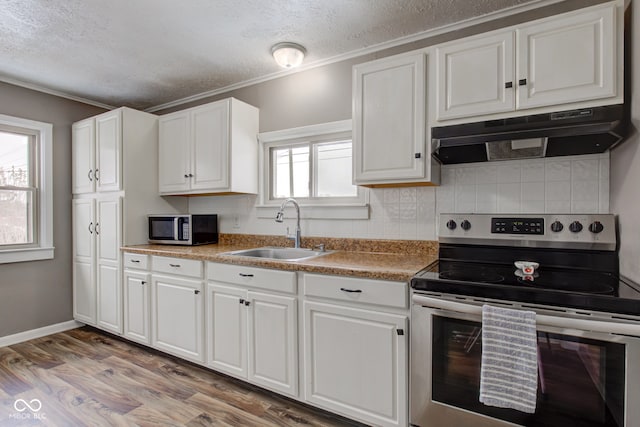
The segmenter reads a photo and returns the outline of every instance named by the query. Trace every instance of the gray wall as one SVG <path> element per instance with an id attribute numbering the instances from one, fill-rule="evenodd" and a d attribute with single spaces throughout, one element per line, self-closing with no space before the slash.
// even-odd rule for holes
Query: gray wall
<path id="1" fill-rule="evenodd" d="M 628 82 L 631 104 L 631 112 L 634 134 L 624 143 L 612 150 L 611 159 L 610 195 L 612 212 L 618 215 L 620 251 L 620 273 L 636 282 L 640 282 L 640 146 L 640 136 L 638 132 L 640 124 L 640 5 L 636 3 L 631 12 L 630 36 L 628 40 L 630 47 L 631 58 L 627 65 L 630 77 Z"/>
<path id="2" fill-rule="evenodd" d="M 72 101 L 0 82 L 0 114 L 9 115 L 53 124 L 53 234 L 55 253 L 55 259 L 40 261 L 4 264 L 0 264 L 0 337 L 57 323 L 72 320 L 71 195 L 71 123 L 101 113 L 103 109 Z"/>

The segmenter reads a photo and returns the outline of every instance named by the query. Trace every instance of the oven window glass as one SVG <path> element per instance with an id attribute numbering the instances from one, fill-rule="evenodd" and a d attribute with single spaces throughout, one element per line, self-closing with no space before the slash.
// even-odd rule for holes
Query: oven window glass
<path id="1" fill-rule="evenodd" d="M 161 218 L 162 217 L 149 218 L 149 238 L 152 240 L 175 240 L 176 236 L 174 236 L 174 218 L 172 217 Z"/>
<path id="2" fill-rule="evenodd" d="M 538 331 L 538 347 L 540 356 L 537 404 L 535 414 L 527 414 L 514 410 L 486 406 L 479 402 L 479 392 L 482 344 L 481 335 L 481 323 L 437 316 L 433 316 L 432 392 L 433 400 L 474 412 L 522 425 L 552 427 L 560 426 L 589 427 L 603 426 L 624 427 L 625 345 L 621 344 Z"/>

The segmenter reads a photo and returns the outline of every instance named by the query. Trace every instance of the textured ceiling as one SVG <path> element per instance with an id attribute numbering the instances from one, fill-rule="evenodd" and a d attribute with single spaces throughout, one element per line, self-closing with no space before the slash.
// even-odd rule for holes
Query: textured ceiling
<path id="1" fill-rule="evenodd" d="M 124 105 L 142 109 L 280 72 L 270 55 L 270 47 L 277 42 L 290 41 L 302 44 L 308 51 L 305 64 L 317 62 L 462 20 L 538 0 L 180 0 L 1 0 L 0 5 L 0 80 L 18 81 L 115 106 Z"/>

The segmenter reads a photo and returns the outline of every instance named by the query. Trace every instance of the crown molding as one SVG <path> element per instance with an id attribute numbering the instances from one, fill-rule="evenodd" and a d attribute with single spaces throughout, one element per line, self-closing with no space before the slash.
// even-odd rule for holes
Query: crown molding
<path id="1" fill-rule="evenodd" d="M 289 75 L 335 63 L 406 44 L 473 26 L 558 3 L 565 0 L 537 0 L 532 2 L 503 9 L 480 16 L 471 18 L 421 32 L 352 51 L 321 60 L 308 63 L 291 70 L 285 70 L 240 82 L 220 88 L 150 107 L 144 110 L 151 113 L 207 98 L 235 90 Z"/>
<path id="2" fill-rule="evenodd" d="M 2 82 L 32 90 L 51 95 L 86 104 L 110 110 L 117 108 L 117 107 L 102 103 L 97 101 L 82 97 L 73 95 L 60 91 L 48 88 L 35 84 L 26 82 L 5 76 L 0 76 L 0 82 Z"/>

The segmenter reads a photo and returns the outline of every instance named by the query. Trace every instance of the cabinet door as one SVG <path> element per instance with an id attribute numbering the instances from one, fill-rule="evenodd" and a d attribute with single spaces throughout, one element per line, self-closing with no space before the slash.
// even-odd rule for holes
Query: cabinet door
<path id="1" fill-rule="evenodd" d="M 426 120 L 425 111 L 425 82 L 426 57 L 423 53 L 380 60 L 354 67 L 354 128 L 354 184 L 369 184 L 381 181 L 423 178 L 425 174 L 425 162 L 431 158 L 425 147 Z"/>
<path id="2" fill-rule="evenodd" d="M 203 338 L 202 334 L 203 322 L 203 313 L 202 282 L 169 276 L 152 275 L 152 332 L 153 346 L 159 349 L 196 362 L 204 362 L 203 353 Z"/>
<path id="3" fill-rule="evenodd" d="M 517 84 L 514 80 L 514 31 L 507 31 L 486 37 L 450 43 L 437 48 L 437 119 L 441 120 L 511 111 L 515 109 L 515 92 Z"/>
<path id="4" fill-rule="evenodd" d="M 72 194 L 89 193 L 94 192 L 95 188 L 94 183 L 95 134 L 94 127 L 94 119 L 90 119 L 75 123 L 72 126 Z"/>
<path id="5" fill-rule="evenodd" d="M 616 96 L 617 55 L 616 36 L 616 5 L 612 4 L 603 8 L 550 19 L 544 22 L 524 26 L 517 31 L 518 47 L 518 79 L 526 79 L 526 85 L 519 86 L 518 108 L 529 108 L 611 97 Z"/>
<path id="6" fill-rule="evenodd" d="M 100 115 L 95 118 L 96 133 L 96 168 L 94 173 L 96 181 L 96 191 L 117 191 L 121 190 L 122 129 L 122 119 L 121 110 L 115 110 L 110 112 Z"/>
<path id="7" fill-rule="evenodd" d="M 84 323 L 96 324 L 96 313 L 95 234 L 95 224 L 94 219 L 95 203 L 94 199 L 74 199 L 72 203 L 73 235 L 73 305 L 74 319 Z"/>
<path id="8" fill-rule="evenodd" d="M 247 378 L 247 335 L 246 331 L 247 311 L 245 304 L 247 297 L 247 290 L 240 288 L 220 285 L 210 282 L 207 286 L 207 297 L 208 365 L 213 368 L 242 378 Z"/>
<path id="9" fill-rule="evenodd" d="M 99 327 L 117 333 L 122 333 L 122 299 L 120 271 L 121 215 L 121 198 L 117 197 L 113 199 L 98 199 L 97 204 L 97 210 L 95 231 L 97 242 L 97 323 Z"/>
<path id="10" fill-rule="evenodd" d="M 407 334 L 399 335 L 400 330 L 406 331 L 407 317 L 306 301 L 304 305 L 305 318 L 304 343 L 305 365 L 305 399 L 314 404 L 374 425 L 387 426 L 407 426 Z"/>
<path id="11" fill-rule="evenodd" d="M 147 345 L 151 344 L 149 319 L 149 298 L 150 274 L 141 272 L 126 270 L 124 274 L 124 337 Z"/>
<path id="12" fill-rule="evenodd" d="M 250 381 L 285 394 L 298 397 L 298 367 L 296 298 L 253 292 L 248 292 L 248 300 L 250 304 L 248 308 L 248 377 Z"/>
<path id="13" fill-rule="evenodd" d="M 165 116 L 159 117 L 159 192 L 166 193 L 185 191 L 189 190 L 191 181 L 190 174 L 191 139 L 190 130 L 190 117 L 188 112 L 181 112 Z"/>
<path id="14" fill-rule="evenodd" d="M 191 114 L 191 133 L 193 140 L 193 152 L 191 156 L 191 170 L 193 175 L 190 187 L 195 190 L 211 189 L 222 190 L 229 188 L 229 143 L 230 139 L 229 130 L 229 101 L 225 100 L 194 109 Z"/>

